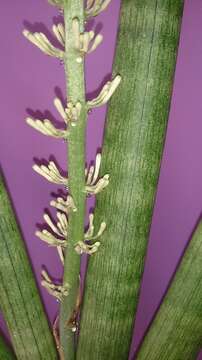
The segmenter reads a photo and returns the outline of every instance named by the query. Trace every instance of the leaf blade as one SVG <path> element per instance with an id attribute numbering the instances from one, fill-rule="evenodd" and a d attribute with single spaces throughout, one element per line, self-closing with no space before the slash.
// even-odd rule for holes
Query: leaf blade
<path id="1" fill-rule="evenodd" d="M 23 359 L 45 359 L 48 353 L 49 359 L 57 359 L 57 354 L 54 342 L 48 324 L 35 282 L 31 267 L 29 263 L 25 248 L 12 208 L 2 177 L 0 175 L 0 251 L 1 255 L 0 268 L 0 294 L 1 308 L 11 336 L 13 347 L 18 358 Z"/>
<path id="2" fill-rule="evenodd" d="M 131 340 L 134 317 L 138 302 L 140 286 L 155 197 L 166 130 L 180 29 L 183 5 L 183 1 L 123 0 L 121 10 L 121 22 L 115 61 L 113 72 L 122 76 L 122 83 L 110 103 L 105 133 L 102 160 L 102 172 L 110 174 L 111 181 L 107 190 L 98 197 L 95 215 L 96 221 L 106 220 L 108 230 L 104 233 L 100 251 L 89 262 L 81 321 L 81 327 L 77 359 L 86 359 L 92 347 L 98 359 L 107 359 L 110 353 L 110 359 L 127 359 Z M 124 342 L 119 340 L 123 338 Z"/>

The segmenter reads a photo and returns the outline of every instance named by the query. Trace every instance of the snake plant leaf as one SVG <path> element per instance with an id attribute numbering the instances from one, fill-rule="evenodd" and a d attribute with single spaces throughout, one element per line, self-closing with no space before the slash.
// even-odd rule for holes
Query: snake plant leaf
<path id="1" fill-rule="evenodd" d="M 202 268 L 201 264 L 202 254 L 202 221 L 200 221 L 192 237 L 169 289 L 155 318 L 148 333 L 145 338 L 137 356 L 137 360 L 173 360 L 180 359 L 195 360 L 199 351 L 202 346 L 202 284 Z"/>
<path id="2" fill-rule="evenodd" d="M 0 301 L 3 314 L 8 327 L 12 342 L 17 358 L 21 360 L 27 360 L 48 359 L 53 360 L 57 359 L 57 351 L 39 295 L 32 270 L 28 258 L 19 228 L 17 224 L 9 197 L 2 176 L 0 176 L 0 251 L 1 255 L 0 268 Z"/>
<path id="3" fill-rule="evenodd" d="M 104 218 L 107 224 L 107 228 L 102 238 L 102 243 L 96 255 L 90 258 L 86 280 L 86 285 L 82 310 L 77 360 L 87 360 L 92 350 L 96 355 L 96 360 L 111 359 L 109 360 L 127 359 L 132 335 L 134 316 L 136 312 L 147 244 L 149 235 L 165 137 L 175 68 L 183 6 L 183 0 L 122 0 L 118 41 L 113 72 L 121 75 L 122 81 L 110 103 L 105 129 L 101 172 L 110 174 L 110 183 L 106 191 L 98 195 L 95 216 L 98 225 Z"/>
<path id="4" fill-rule="evenodd" d="M 0 359 L 5 360 L 15 360 L 16 358 L 12 350 L 11 349 L 8 345 L 5 339 L 4 339 L 3 335 L 0 334 Z"/>

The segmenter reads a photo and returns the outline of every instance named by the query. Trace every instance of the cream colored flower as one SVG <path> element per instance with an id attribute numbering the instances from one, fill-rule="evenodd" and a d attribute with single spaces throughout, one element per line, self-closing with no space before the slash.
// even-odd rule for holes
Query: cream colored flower
<path id="1" fill-rule="evenodd" d="M 54 183 L 64 185 L 66 188 L 68 185 L 68 178 L 62 176 L 59 171 L 56 165 L 53 161 L 50 161 L 47 166 L 44 165 L 40 165 L 40 166 L 36 164 L 33 166 L 33 170 L 34 170 L 39 174 L 44 177 L 49 181 Z"/>
<path id="2" fill-rule="evenodd" d="M 82 61 L 82 56 L 83 56 L 92 52 L 100 45 L 103 40 L 103 36 L 101 34 L 95 35 L 94 31 L 92 31 L 80 33 L 80 29 L 79 22 L 78 18 L 74 18 L 72 22 L 72 27 L 75 39 L 75 49 L 79 52 L 81 56 L 81 60 L 80 61 L 78 57 L 78 62 Z"/>
<path id="3" fill-rule="evenodd" d="M 76 250 L 77 254 L 81 255 L 85 253 L 86 254 L 92 255 L 93 254 L 97 251 L 100 245 L 100 242 L 97 242 L 92 245 L 89 245 L 84 242 L 81 241 L 77 243 L 75 247 L 75 252 Z"/>
<path id="4" fill-rule="evenodd" d="M 53 25 L 52 29 L 55 36 L 60 43 L 64 48 L 65 44 L 65 29 L 62 23 L 60 23 L 56 25 Z"/>
<path id="5" fill-rule="evenodd" d="M 85 12 L 87 17 L 93 17 L 98 15 L 107 8 L 111 1 L 112 0 L 87 0 L 87 2 Z"/>
<path id="6" fill-rule="evenodd" d="M 89 109 L 101 106 L 107 103 L 110 99 L 116 90 L 119 85 L 121 81 L 121 77 L 122 76 L 118 75 L 111 81 L 109 81 L 105 84 L 100 93 L 96 98 L 87 102 L 87 105 Z"/>
<path id="7" fill-rule="evenodd" d="M 68 195 L 66 200 L 65 201 L 62 197 L 58 197 L 56 200 L 52 200 L 50 203 L 50 205 L 56 208 L 61 211 L 65 212 L 67 214 L 71 211 L 76 212 L 77 210 L 74 204 L 73 198 L 69 195 Z"/>
<path id="8" fill-rule="evenodd" d="M 67 139 L 69 132 L 66 130 L 57 129 L 51 122 L 50 120 L 46 119 L 42 120 L 36 119 L 30 118 L 32 117 L 28 117 L 27 116 L 26 121 L 30 126 L 43 134 L 47 136 L 51 136 L 57 138 Z"/>
<path id="9" fill-rule="evenodd" d="M 89 216 L 89 226 L 87 232 L 86 232 L 84 237 L 84 241 L 80 241 L 76 244 L 75 249 L 76 252 L 80 255 L 84 253 L 91 255 L 97 252 L 97 251 L 100 246 L 100 242 L 98 241 L 94 242 L 96 243 L 90 244 L 86 243 L 87 241 L 91 241 L 96 240 L 101 237 L 106 228 L 106 223 L 104 222 L 102 222 L 99 229 L 97 234 L 95 236 L 94 233 L 94 223 L 93 225 L 94 220 L 94 216 L 95 215 L 91 214 Z"/>
<path id="10" fill-rule="evenodd" d="M 104 222 L 102 222 L 99 229 L 97 234 L 95 236 L 94 233 L 94 214 L 91 213 L 89 216 L 89 226 L 87 232 L 85 234 L 85 241 L 90 241 L 98 239 L 103 233 L 105 231 L 106 227 L 106 223 Z"/>
<path id="11" fill-rule="evenodd" d="M 52 45 L 51 43 L 46 36 L 46 35 L 41 32 L 38 32 L 32 33 L 29 31 L 25 29 L 23 32 L 23 35 L 32 43 L 36 46 L 43 52 L 47 55 L 51 56 L 61 59 L 65 58 L 64 57 L 64 51 L 61 50 Z"/>
<path id="12" fill-rule="evenodd" d="M 63 8 L 64 6 L 64 1 L 62 0 L 48 0 L 48 2 L 52 5 L 56 6 L 60 8 Z"/>
<path id="13" fill-rule="evenodd" d="M 47 213 L 45 213 L 43 217 L 46 223 L 50 228 L 54 235 L 47 230 L 45 229 L 41 231 L 37 231 L 36 234 L 40 239 L 46 242 L 50 245 L 55 246 L 61 246 L 65 247 L 67 245 L 68 227 L 68 222 L 66 214 L 59 212 L 56 213 L 57 219 L 57 223 L 55 224 Z"/>
<path id="14" fill-rule="evenodd" d="M 86 192 L 90 195 L 95 195 L 103 190 L 109 183 L 109 174 L 105 174 L 103 177 L 99 178 L 99 173 L 101 161 L 101 155 L 99 152 L 96 157 L 96 159 L 95 166 L 91 166 L 89 169 L 89 171 L 86 171 Z"/>
<path id="15" fill-rule="evenodd" d="M 69 124 L 73 126 L 75 126 L 77 123 L 79 119 L 82 107 L 82 106 L 80 102 L 78 102 L 74 105 L 72 102 L 68 102 L 66 108 L 64 108 L 60 99 L 59 98 L 55 98 L 54 100 L 54 104 L 61 117 L 62 117 L 64 121 L 67 125 Z"/>
<path id="16" fill-rule="evenodd" d="M 64 285 L 60 285 L 54 284 L 52 280 L 46 271 L 47 270 L 42 270 L 41 274 L 42 278 L 41 284 L 44 288 L 45 287 L 49 294 L 55 297 L 60 301 L 62 301 L 64 297 L 68 296 L 70 288 L 70 287 L 68 284 Z"/>

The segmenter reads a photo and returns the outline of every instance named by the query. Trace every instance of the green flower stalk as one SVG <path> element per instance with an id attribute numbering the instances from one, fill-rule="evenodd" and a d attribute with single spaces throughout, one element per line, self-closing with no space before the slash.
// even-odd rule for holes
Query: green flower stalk
<path id="1" fill-rule="evenodd" d="M 63 49 L 59 49 L 51 44 L 47 37 L 42 33 L 34 33 L 24 30 L 25 37 L 40 49 L 43 53 L 55 57 L 64 62 L 68 100 L 64 107 L 59 97 L 54 99 L 54 104 L 64 122 L 64 130 L 57 129 L 48 119 L 39 119 L 27 118 L 27 123 L 42 134 L 66 140 L 68 149 L 68 177 L 61 175 L 55 163 L 51 161 L 48 165 L 34 165 L 33 169 L 49 181 L 63 186 L 67 189 L 69 194 L 66 199 L 60 198 L 50 203 L 57 208 L 57 225 L 45 213 L 44 218 L 51 230 L 36 231 L 36 235 L 50 246 L 56 246 L 60 257 L 64 266 L 63 283 L 59 285 L 54 283 L 46 271 L 42 270 L 42 284 L 50 294 L 56 297 L 61 302 L 59 318 L 59 338 L 56 336 L 60 357 L 70 360 L 75 358 L 75 341 L 78 328 L 77 323 L 77 318 L 80 305 L 80 257 L 83 253 L 94 254 L 100 246 L 98 239 L 106 228 L 105 222 L 101 221 L 98 233 L 94 235 L 93 215 L 91 214 L 89 220 L 89 229 L 84 234 L 84 223 L 86 208 L 86 196 L 95 195 L 104 189 L 109 183 L 108 173 L 99 179 L 99 172 L 101 160 L 101 154 L 97 155 L 95 165 L 85 169 L 85 148 L 86 126 L 88 113 L 92 108 L 104 105 L 111 97 L 121 81 L 120 75 L 115 76 L 112 81 L 108 81 L 95 99 L 87 101 L 86 97 L 85 86 L 84 64 L 85 56 L 96 50 L 103 39 L 102 34 L 95 35 L 94 31 L 85 32 L 85 22 L 91 17 L 97 16 L 101 12 L 106 9 L 111 0 L 88 0 L 84 9 L 84 0 L 49 0 L 51 4 L 59 7 L 64 13 L 64 24 L 53 25 L 53 32 Z"/>

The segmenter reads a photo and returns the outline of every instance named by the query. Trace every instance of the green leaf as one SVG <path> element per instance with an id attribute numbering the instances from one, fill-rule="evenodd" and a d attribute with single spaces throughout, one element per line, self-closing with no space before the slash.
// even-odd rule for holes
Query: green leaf
<path id="1" fill-rule="evenodd" d="M 22 238 L 14 214 L 2 177 L 0 175 L 0 251 L 1 255 L 0 268 L 0 298 L 1 308 L 11 336 L 12 342 L 17 358 L 21 360 L 53 359 L 57 359 L 57 354 L 55 345 L 39 295 L 38 291 Z"/>
<path id="2" fill-rule="evenodd" d="M 3 335 L 0 334 L 0 359 L 5 360 L 15 360 L 16 358 L 12 350 L 11 349 L 8 345 L 5 339 L 4 339 Z"/>
<path id="3" fill-rule="evenodd" d="M 202 270 L 201 262 L 202 256 L 202 221 L 200 221 L 188 246 L 169 289 L 161 306 L 154 320 L 148 333 L 145 338 L 136 360 L 174 360 L 178 359 L 189 360 L 195 360 L 199 351 L 202 346 Z"/>
<path id="4" fill-rule="evenodd" d="M 165 136 L 173 82 L 183 6 L 183 0 L 122 0 L 120 19 L 120 29 L 114 66 L 114 74 L 121 74 L 122 82 L 110 103 L 106 125 L 102 161 L 102 174 L 109 173 L 111 181 L 107 189 L 98 196 L 95 218 L 98 224 L 102 221 L 106 221 L 107 228 L 102 238 L 102 244 L 98 252 L 90 258 L 86 281 L 86 288 L 82 310 L 81 327 L 77 359 L 88 359 L 92 351 L 96 356 L 96 360 L 113 359 L 127 359 L 131 340 L 134 318 L 137 306 L 146 250 L 158 180 Z"/>

